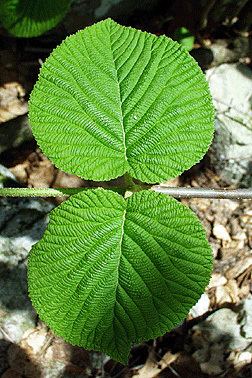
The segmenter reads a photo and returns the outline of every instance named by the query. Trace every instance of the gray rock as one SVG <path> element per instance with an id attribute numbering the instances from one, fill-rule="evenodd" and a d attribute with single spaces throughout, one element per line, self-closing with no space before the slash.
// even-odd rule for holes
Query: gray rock
<path id="1" fill-rule="evenodd" d="M 47 222 L 45 215 L 52 209 L 52 205 L 46 201 L 34 199 L 17 199 L 13 198 L 9 199 L 4 198 L 0 200 L 0 264 L 4 264 L 11 269 L 15 267 L 26 258 L 33 244 L 41 238 L 45 229 Z"/>
<path id="2" fill-rule="evenodd" d="M 244 59 L 251 55 L 252 43 L 251 39 L 244 37 L 238 37 L 231 39 L 217 39 L 211 44 L 210 49 L 213 55 L 213 61 L 212 66 L 219 65 L 225 63 L 237 63 L 240 59 Z"/>
<path id="3" fill-rule="evenodd" d="M 243 302 L 243 318 L 241 322 L 242 326 L 242 333 L 246 339 L 251 339 L 251 343 L 252 341 L 252 295 L 248 296 Z"/>
<path id="4" fill-rule="evenodd" d="M 7 340 L 13 342 L 19 342 L 23 334 L 26 330 L 35 326 L 36 315 L 31 305 L 27 292 L 27 283 L 26 260 L 29 252 L 33 244 L 37 242 L 42 236 L 48 221 L 47 214 L 53 207 L 53 205 L 43 200 L 35 199 L 28 199 L 4 198 L 0 200 L 0 340 Z"/>
<path id="5" fill-rule="evenodd" d="M 211 315 L 204 321 L 193 327 L 192 332 L 192 342 L 189 348 L 192 348 L 193 356 L 200 365 L 203 372 L 213 376 L 220 374 L 228 369 L 229 363 L 225 356 L 231 352 L 237 353 L 246 350 L 250 347 L 252 341 L 250 324 L 251 320 L 251 299 L 249 304 L 247 299 L 240 308 L 237 308 L 237 312 L 232 311 L 231 309 L 225 308 L 219 309 Z"/>
<path id="6" fill-rule="evenodd" d="M 200 329 L 207 337 L 209 348 L 211 345 L 211 343 L 223 344 L 226 350 L 244 350 L 249 344 L 251 341 L 241 335 L 241 325 L 239 322 L 239 314 L 227 308 L 223 308 L 210 315 L 206 320 L 202 322 L 194 328 Z"/>
<path id="7" fill-rule="evenodd" d="M 0 188 L 7 187 L 9 182 L 13 183 L 11 184 L 17 183 L 16 177 L 14 176 L 12 172 L 2 165 L 0 163 Z"/>
<path id="8" fill-rule="evenodd" d="M 228 184 L 234 184 L 247 187 L 252 186 L 252 70 L 241 64 L 223 64 L 216 68 L 213 68 L 207 71 L 207 75 L 216 111 L 216 123 L 215 121 L 216 131 L 214 141 L 210 153 L 211 161 L 222 180 Z"/>
<path id="9" fill-rule="evenodd" d="M 14 147 L 14 148 L 19 146 L 24 142 L 32 139 L 32 134 L 31 129 L 29 125 L 28 118 L 26 115 L 22 115 L 3 123 L 0 123 L 0 153 L 4 152 L 4 151 Z"/>

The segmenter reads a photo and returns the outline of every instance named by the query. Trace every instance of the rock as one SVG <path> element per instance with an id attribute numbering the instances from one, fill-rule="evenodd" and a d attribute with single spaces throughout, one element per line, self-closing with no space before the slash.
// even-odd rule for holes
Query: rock
<path id="1" fill-rule="evenodd" d="M 210 301 L 208 296 L 205 292 L 204 294 L 202 294 L 200 298 L 196 304 L 197 305 L 194 305 L 190 311 L 190 315 L 191 315 L 195 318 L 202 315 L 208 311 L 210 306 Z"/>
<path id="2" fill-rule="evenodd" d="M 247 351 L 246 351 L 239 353 L 235 354 L 231 354 L 229 357 L 229 361 L 232 362 L 232 363 L 236 370 L 240 370 L 243 366 L 250 365 L 252 362 L 252 353 Z"/>
<path id="3" fill-rule="evenodd" d="M 91 376 L 91 368 L 89 368 L 89 352 L 66 343 L 61 339 L 54 336 L 42 322 L 36 327 L 37 317 L 29 299 L 27 291 L 27 279 L 26 262 L 28 254 L 33 244 L 42 237 L 48 221 L 47 213 L 54 207 L 51 203 L 38 199 L 11 199 L 0 199 L 0 302 L 0 376 L 7 378 L 25 377 L 29 378 L 42 377 L 46 378 L 75 377 L 83 378 Z M 90 370 L 90 374 L 85 373 Z"/>
<path id="4" fill-rule="evenodd" d="M 208 287 L 209 289 L 214 287 L 223 286 L 227 283 L 227 281 L 226 277 L 225 277 L 219 273 L 213 273 L 210 281 Z"/>
<path id="5" fill-rule="evenodd" d="M 244 337 L 244 333 L 242 333 L 242 327 L 250 321 L 249 318 L 242 324 L 240 320 L 242 311 L 244 315 L 243 320 L 247 315 L 245 303 L 241 312 L 241 313 L 235 312 L 227 308 L 220 309 L 209 316 L 208 318 L 192 328 L 192 344 L 190 347 L 192 348 L 193 356 L 200 365 L 203 372 L 213 376 L 220 374 L 228 368 L 230 363 L 225 357 L 230 353 L 241 353 L 242 351 L 246 352 L 251 343 L 252 339 Z M 248 354 L 241 358 L 248 358 Z"/>
<path id="6" fill-rule="evenodd" d="M 242 336 L 241 331 L 241 324 L 239 324 L 239 314 L 227 308 L 222 308 L 211 315 L 203 322 L 198 325 L 203 332 L 208 335 L 208 341 L 210 346 L 212 341 L 212 343 L 221 343 L 225 346 L 226 350 L 243 350 L 250 344 L 249 340 Z"/>
<path id="7" fill-rule="evenodd" d="M 17 116 L 26 114 L 28 109 L 27 103 L 24 98 L 25 96 L 25 91 L 21 84 L 17 82 L 11 82 L 0 86 L 0 123 L 5 122 L 17 117 Z"/>
<path id="8" fill-rule="evenodd" d="M 24 142 L 32 139 L 32 133 L 28 121 L 28 117 L 25 115 L 23 115 L 4 123 L 0 124 L 0 154 L 5 151 L 11 148 L 16 148 Z"/>
<path id="9" fill-rule="evenodd" d="M 6 312 L 5 316 L 1 319 L 0 324 L 4 331 L 3 335 L 3 339 L 11 340 L 13 342 L 18 342 L 22 339 L 23 333 L 29 329 L 34 327 L 35 325 L 36 316 L 35 312 L 31 307 L 27 299 L 26 308 L 24 309 L 16 310 L 11 308 L 11 311 Z"/>
<path id="10" fill-rule="evenodd" d="M 13 147 L 16 147 L 23 143 L 23 142 L 32 138 L 32 134 L 31 130 L 29 126 L 28 119 L 26 115 L 28 108 L 27 103 L 24 98 L 25 98 L 25 91 L 23 87 L 17 82 L 11 82 L 0 86 L 0 154 L 5 151 Z"/>
<path id="11" fill-rule="evenodd" d="M 213 55 L 213 59 L 212 66 L 216 66 L 225 63 L 235 63 L 240 60 L 244 59 L 245 60 L 251 53 L 252 42 L 249 38 L 243 37 L 236 37 L 238 38 L 226 39 L 219 39 L 215 40 L 213 44 L 211 44 L 210 49 Z"/>
<path id="12" fill-rule="evenodd" d="M 236 280 L 232 279 L 230 279 L 225 285 L 216 287 L 215 296 L 216 303 L 220 306 L 223 304 L 230 303 L 238 304 L 240 300 L 239 299 L 239 289 Z"/>
<path id="13" fill-rule="evenodd" d="M 245 232 L 243 231 L 241 231 L 239 232 L 233 236 L 233 238 L 234 240 L 243 241 L 247 239 L 247 236 Z"/>
<path id="14" fill-rule="evenodd" d="M 17 267 L 19 263 L 25 260 L 33 244 L 41 238 L 45 229 L 47 223 L 46 214 L 53 208 L 52 204 L 43 200 L 31 199 L 2 198 L 0 201 L 0 245 L 0 263 L 2 267 L 3 263 L 9 270 Z"/>
<path id="15" fill-rule="evenodd" d="M 60 338 L 56 337 L 42 325 L 25 333 L 19 345 L 15 344 L 11 345 L 8 351 L 8 362 L 11 369 L 18 372 L 22 372 L 26 378 L 42 377 L 47 378 L 74 377 L 87 378 L 91 376 L 90 362 L 89 357 L 89 352 L 82 348 L 76 347 L 66 343 Z M 90 371 L 90 375 L 86 374 Z"/>
<path id="16" fill-rule="evenodd" d="M 252 341 L 252 295 L 251 295 L 243 301 L 243 314 L 242 327 L 242 331 L 245 337 L 251 339 L 251 343 Z"/>
<path id="17" fill-rule="evenodd" d="M 0 338 L 13 342 L 19 342 L 26 330 L 35 327 L 36 314 L 32 307 L 27 293 L 26 272 L 26 259 L 33 244 L 41 238 L 48 222 L 47 214 L 53 207 L 53 205 L 43 200 L 35 199 L 28 199 L 4 198 L 0 200 L 0 306 L 0 325 L 2 333 Z"/>
<path id="18" fill-rule="evenodd" d="M 11 186 L 11 187 L 16 186 L 17 182 L 16 178 L 12 172 L 2 165 L 0 163 L 0 188 Z M 9 184 L 11 185 L 8 185 Z"/>
<path id="19" fill-rule="evenodd" d="M 252 95 L 252 71 L 247 67 L 239 63 L 235 64 L 223 64 L 216 68 L 209 69 L 206 74 L 210 86 L 211 92 L 216 110 L 216 123 L 215 121 L 216 131 L 214 140 L 210 155 L 212 164 L 223 181 L 229 184 L 234 184 L 249 187 L 252 185 L 252 151 L 251 147 L 252 143 L 252 111 L 251 107 Z"/>
<path id="20" fill-rule="evenodd" d="M 39 353 L 41 353 L 41 351 L 44 347 L 47 341 L 48 331 L 47 333 L 46 327 L 41 327 L 43 328 L 33 330 L 29 330 L 23 335 L 23 339 L 22 340 L 21 345 L 23 349 L 28 350 L 31 355 L 35 355 Z"/>
<path id="21" fill-rule="evenodd" d="M 216 223 L 215 222 L 213 229 L 213 235 L 218 239 L 224 240 L 226 241 L 230 241 L 230 236 L 227 230 L 223 225 Z"/>
<path id="22" fill-rule="evenodd" d="M 221 374 L 225 369 L 224 359 L 223 356 L 222 349 L 220 345 L 217 344 L 212 347 L 211 352 L 211 356 L 209 360 L 205 362 L 201 362 L 200 365 L 202 372 L 207 374 L 211 376 L 213 376 Z M 195 358 L 195 353 L 194 356 Z"/>

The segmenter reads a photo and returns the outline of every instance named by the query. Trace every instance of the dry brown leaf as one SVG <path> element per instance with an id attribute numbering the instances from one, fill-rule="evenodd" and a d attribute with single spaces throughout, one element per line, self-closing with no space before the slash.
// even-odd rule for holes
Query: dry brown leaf
<path id="1" fill-rule="evenodd" d="M 228 280 L 227 284 L 223 286 L 220 286 L 216 287 L 216 291 L 215 293 L 216 299 L 216 303 L 219 305 L 226 303 L 239 303 L 240 300 L 239 295 L 239 289 L 236 280 L 232 279 Z"/>
<path id="2" fill-rule="evenodd" d="M 135 373 L 132 377 L 133 378 L 154 378 L 158 377 L 158 375 L 178 358 L 179 354 L 180 353 L 172 354 L 171 352 L 167 352 L 161 359 L 160 361 L 157 361 L 155 356 L 155 352 L 151 351 L 147 360 L 144 366 Z"/>
<path id="3" fill-rule="evenodd" d="M 252 270 L 252 256 L 248 256 L 243 259 L 239 261 L 237 261 L 236 265 L 232 267 L 226 271 L 225 275 L 228 279 L 231 278 L 237 278 L 241 275 L 247 270 L 250 269 Z"/>
<path id="4" fill-rule="evenodd" d="M 28 109 L 27 103 L 24 99 L 25 93 L 24 88 L 17 82 L 11 82 L 7 83 L 0 87 L 0 123 L 8 121 L 18 116 L 26 114 Z"/>

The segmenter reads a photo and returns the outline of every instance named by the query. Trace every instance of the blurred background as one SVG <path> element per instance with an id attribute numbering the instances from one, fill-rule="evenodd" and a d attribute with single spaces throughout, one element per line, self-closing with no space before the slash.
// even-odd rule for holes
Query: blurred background
<path id="1" fill-rule="evenodd" d="M 248 200 L 229 200 L 187 199 L 183 201 L 197 213 L 205 227 L 215 258 L 213 275 L 209 285 L 200 300 L 180 326 L 162 337 L 133 347 L 128 366 L 122 366 L 100 353 L 91 352 L 69 345 L 54 335 L 37 317 L 28 299 L 26 279 L 26 259 L 32 245 L 41 238 L 48 221 L 48 213 L 60 200 L 20 199 L 0 199 L 0 378 L 70 377 L 199 378 L 217 377 L 240 378 L 252 378 L 252 297 L 251 293 L 252 263 L 252 202 Z M 67 36 L 102 19 L 110 17 L 122 24 L 160 35 L 169 36 L 183 45 L 196 60 L 204 72 L 209 83 L 216 112 L 214 141 L 206 157 L 197 165 L 177 179 L 170 181 L 165 185 L 222 188 L 252 188 L 252 0 L 74 0 L 64 17 L 55 27 L 36 37 L 27 38 L 17 37 L 5 25 L 4 16 L 0 14 L 0 187 L 80 187 L 98 185 L 89 181 L 85 181 L 56 169 L 41 152 L 32 136 L 27 115 L 29 95 L 38 77 L 39 68 L 55 47 Z"/>

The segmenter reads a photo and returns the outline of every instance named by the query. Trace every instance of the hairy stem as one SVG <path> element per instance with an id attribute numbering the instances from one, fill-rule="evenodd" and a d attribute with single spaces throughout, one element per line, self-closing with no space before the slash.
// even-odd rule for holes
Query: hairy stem
<path id="1" fill-rule="evenodd" d="M 168 187 L 160 185 L 152 186 L 152 190 L 178 198 L 204 198 L 221 199 L 219 198 L 228 199 L 252 199 L 252 189 L 237 189 L 233 190 L 227 189 L 196 188 L 184 187 Z M 72 195 L 88 189 L 89 188 L 59 188 L 55 189 L 51 188 L 0 188 L 0 197 L 64 197 Z M 111 188 L 111 190 L 119 191 L 119 188 Z"/>
<path id="2" fill-rule="evenodd" d="M 56 188 L 58 189 L 50 188 L 0 188 L 0 197 L 63 197 L 72 195 L 84 190 L 86 190 L 86 188 Z"/>
<path id="3" fill-rule="evenodd" d="M 228 189 L 224 189 L 202 188 L 180 187 L 166 187 L 161 185 L 157 185 L 152 187 L 153 190 L 169 195 L 173 196 L 177 198 L 201 198 L 224 199 L 252 199 L 252 189 L 236 189 L 232 190 Z"/>

